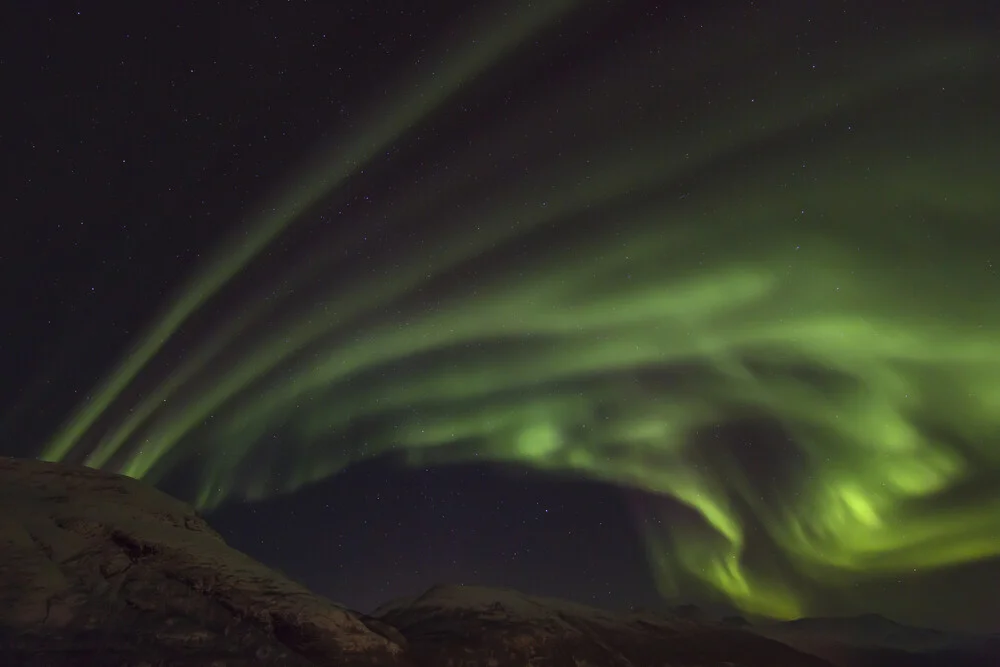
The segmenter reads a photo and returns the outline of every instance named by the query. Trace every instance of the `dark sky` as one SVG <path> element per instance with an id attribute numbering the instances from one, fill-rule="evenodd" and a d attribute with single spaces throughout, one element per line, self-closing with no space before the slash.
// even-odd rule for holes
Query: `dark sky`
<path id="1" fill-rule="evenodd" d="M 0 273 L 7 325 L 0 330 L 0 453 L 81 461 L 149 402 L 151 412 L 98 465 L 147 477 L 190 500 L 222 505 L 204 510 L 230 543 L 338 601 L 363 610 L 443 581 L 499 585 L 621 608 L 683 601 L 722 606 L 739 584 L 708 564 L 737 544 L 765 577 L 798 562 L 791 586 L 804 614 L 881 612 L 916 623 L 1000 630 L 1000 515 L 999 396 L 989 335 L 1000 331 L 990 305 L 1000 303 L 1000 253 L 991 255 L 1000 203 L 988 184 L 999 168 L 997 9 L 990 2 L 557 2 L 529 5 L 439 0 L 430 3 L 364 2 L 10 3 L 0 29 L 0 81 L 3 85 Z M 76 409 L 99 403 L 99 387 L 186 293 L 211 297 L 156 335 L 155 352 L 62 451 L 51 442 Z M 834 525 L 846 561 L 797 550 L 788 506 L 824 518 L 833 496 L 863 521 L 879 512 L 886 539 Z M 873 325 L 880 338 L 851 327 L 803 344 L 828 313 Z M 872 352 L 895 331 L 927 330 L 917 352 Z M 800 258 L 809 271 L 768 303 L 750 300 L 787 273 Z M 904 421 L 927 451 L 891 449 L 891 428 Z M 276 232 L 245 264 L 233 261 L 257 228 Z M 678 422 L 696 449 L 651 447 Z M 738 537 L 711 522 L 718 498 L 729 498 L 721 514 L 742 517 Z M 216 333 L 234 326 L 232 338 L 200 357 Z M 208 287 L 213 266 L 232 267 L 222 284 Z M 671 593 L 665 571 L 688 573 Z M 827 436 L 837 450 L 805 444 Z M 983 350 L 983 363 L 954 351 Z M 169 397 L 150 399 L 180 376 Z M 748 301 L 719 315 L 720 303 Z"/>

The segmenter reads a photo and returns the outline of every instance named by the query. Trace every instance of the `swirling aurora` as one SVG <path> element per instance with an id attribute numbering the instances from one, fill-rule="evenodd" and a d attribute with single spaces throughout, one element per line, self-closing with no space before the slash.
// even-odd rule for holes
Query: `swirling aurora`
<path id="1" fill-rule="evenodd" d="M 436 165 L 415 178 L 383 156 L 431 123 L 449 122 L 468 89 L 513 58 L 529 58 L 556 23 L 581 10 L 572 2 L 552 2 L 508 16 L 488 16 L 458 44 L 443 44 L 435 66 L 402 78 L 396 92 L 373 107 L 366 126 L 326 145 L 262 203 L 188 282 L 40 454 L 46 460 L 72 460 L 157 482 L 179 468 L 198 469 L 198 506 L 291 492 L 366 458 L 392 454 L 418 465 L 490 461 L 576 474 L 645 492 L 641 511 L 668 519 L 643 525 L 650 564 L 665 596 L 686 578 L 702 582 L 750 613 L 790 619 L 808 612 L 808 581 L 848 583 L 920 569 L 945 568 L 1000 556 L 1000 233 L 1000 122 L 986 95 L 1000 73 L 995 45 L 958 31 L 921 40 L 841 41 L 825 56 L 790 65 L 791 34 L 735 46 L 721 35 L 648 53 L 642 38 L 590 63 L 588 73 L 529 95 L 489 126 L 470 128 Z M 396 186 L 373 195 L 377 221 L 318 237 L 314 228 L 319 213 L 381 171 Z M 716 435 L 735 425 L 766 431 L 768 446 L 743 447 Z M 712 77 L 752 55 L 780 66 Z M 614 76 L 624 66 L 649 75 Z"/>

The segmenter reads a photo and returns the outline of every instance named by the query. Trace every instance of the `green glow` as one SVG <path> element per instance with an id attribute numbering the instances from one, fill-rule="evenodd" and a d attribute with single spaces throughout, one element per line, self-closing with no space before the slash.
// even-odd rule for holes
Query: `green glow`
<path id="1" fill-rule="evenodd" d="M 492 460 L 575 473 L 648 492 L 661 501 L 641 528 L 657 583 L 666 595 L 692 580 L 715 589 L 749 612 L 789 618 L 808 612 L 810 586 L 890 576 L 1000 556 L 1000 194 L 1000 119 L 978 96 L 997 75 L 993 46 L 960 37 L 855 54 L 848 45 L 832 62 L 852 62 L 791 87 L 772 84 L 765 66 L 724 100 L 656 121 L 641 118 L 586 141 L 594 125 L 565 113 L 566 152 L 542 154 L 531 172 L 501 182 L 472 205 L 458 192 L 425 201 L 419 241 L 380 253 L 288 272 L 314 300 L 265 323 L 268 306 L 252 299 L 219 308 L 232 313 L 143 395 L 129 390 L 133 380 L 184 322 L 290 223 L 375 156 L 447 101 L 463 84 L 571 7 L 552 2 L 503 28 L 492 25 L 432 76 L 420 79 L 363 132 L 328 151 L 251 219 L 245 240 L 226 244 L 42 455 L 53 460 L 86 450 L 88 464 L 155 480 L 189 457 L 200 465 L 199 504 L 206 508 L 231 497 L 263 498 L 333 475 L 355 461 L 397 450 L 419 464 Z M 481 130 L 495 148 L 532 155 L 528 127 L 565 109 L 608 105 L 652 90 L 597 68 L 589 80 L 551 91 L 500 127 Z M 789 473 L 762 476 L 746 463 L 769 443 L 713 445 L 713 428 L 746 420 L 764 420 L 787 436 Z M 404 229 L 421 204 L 413 192 L 386 206 L 391 229 Z M 713 49 L 721 67 L 738 53 Z"/>
<path id="2" fill-rule="evenodd" d="M 394 113 L 377 116 L 378 120 L 344 144 L 320 152 L 311 164 L 290 181 L 291 185 L 263 206 L 261 212 L 250 218 L 245 232 L 226 242 L 223 253 L 201 270 L 124 360 L 57 436 L 52 439 L 40 458 L 47 460 L 63 459 L 87 430 L 149 362 L 190 315 L 201 307 L 297 218 L 328 195 L 394 141 L 445 102 L 456 90 L 495 63 L 530 35 L 573 7 L 571 0 L 555 0 L 537 6 L 529 5 L 518 10 L 513 19 L 491 16 L 482 20 L 483 25 L 474 38 L 438 70 L 419 74 L 423 78 L 415 84 L 408 81 L 387 105 Z M 113 452 L 155 408 L 157 401 L 147 401 L 134 420 L 90 457 L 89 462 L 98 467 L 107 462 Z M 176 390 L 192 373 L 183 371 L 164 394 Z M 235 331 L 219 337 L 222 342 L 232 337 Z M 224 343 L 218 343 L 210 349 L 217 352 Z"/>

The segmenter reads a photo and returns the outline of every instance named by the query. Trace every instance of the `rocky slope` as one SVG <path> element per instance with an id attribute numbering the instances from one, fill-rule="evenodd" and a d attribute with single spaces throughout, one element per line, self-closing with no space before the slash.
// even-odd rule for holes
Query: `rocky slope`
<path id="1" fill-rule="evenodd" d="M 488 665 L 495 667 L 542 665 L 549 667 L 727 666 L 756 667 L 828 667 L 829 662 L 743 630 L 648 614 L 620 615 L 557 600 L 531 597 L 511 591 L 463 586 L 438 586 L 417 598 L 389 604 L 376 611 L 374 617 L 399 631 L 409 643 L 409 653 L 416 664 L 431 666 Z"/>
<path id="2" fill-rule="evenodd" d="M 512 591 L 454 586 L 437 586 L 419 597 L 388 604 L 366 617 L 314 594 L 230 547 L 189 506 L 135 480 L 92 470 L 33 461 L 0 459 L 0 664 L 4 666 L 68 667 L 73 666 L 213 667 L 266 666 L 522 667 L 533 665 L 552 667 L 697 667 L 744 666 L 820 667 L 864 665 L 998 665 L 994 662 L 894 662 L 898 659 L 938 659 L 941 655 L 906 653 L 893 646 L 870 646 L 832 654 L 815 637 L 832 638 L 840 649 L 854 636 L 815 634 L 815 623 L 757 628 L 742 623 L 712 623 L 693 613 L 620 615 L 560 601 L 530 597 Z M 844 627 L 911 639 L 929 636 L 861 621 Z M 816 646 L 833 661 L 808 654 Z"/>
<path id="3" fill-rule="evenodd" d="M 175 665 L 404 665 L 400 646 L 370 629 L 354 614 L 314 594 L 231 548 L 188 506 L 135 480 L 86 469 L 24 460 L 0 459 L 0 665 Z"/>

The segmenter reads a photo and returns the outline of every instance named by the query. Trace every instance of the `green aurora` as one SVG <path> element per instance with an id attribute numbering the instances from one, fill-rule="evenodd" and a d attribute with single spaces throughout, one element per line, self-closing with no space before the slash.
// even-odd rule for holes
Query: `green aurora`
<path id="1" fill-rule="evenodd" d="M 526 52 L 575 6 L 552 2 L 510 18 L 487 15 L 462 44 L 442 45 L 438 66 L 403 78 L 396 94 L 372 108 L 367 127 L 318 151 L 179 292 L 132 350 L 41 453 L 46 460 L 78 460 L 156 482 L 183 465 L 199 467 L 198 505 L 209 508 L 229 498 L 261 499 L 334 475 L 356 460 L 395 452 L 418 466 L 485 460 L 576 474 L 647 492 L 655 499 L 644 511 L 665 520 L 642 522 L 651 566 L 666 596 L 685 579 L 708 585 L 748 612 L 789 619 L 809 612 L 809 582 L 835 585 L 1000 557 L 1000 119 L 989 100 L 989 83 L 1000 79 L 996 47 L 960 33 L 856 44 L 845 41 L 805 64 L 789 65 L 790 35 L 734 46 L 721 34 L 647 54 L 640 39 L 583 75 L 536 94 L 491 127 L 476 128 L 416 183 L 378 198 L 379 229 L 335 235 L 251 290 L 232 288 L 265 252 L 364 171 L 378 171 L 381 153 L 453 106 L 467 87 Z M 718 429 L 750 424 L 769 433 L 772 452 L 722 443 Z M 503 150 L 534 167 L 502 176 L 486 157 Z M 164 353 L 185 326 L 196 331 L 181 355 Z M 732 64 L 771 58 L 776 65 L 753 71 Z M 408 239 L 405 245 L 366 242 L 367 235 Z M 192 323 L 206 306 L 218 312 L 199 328 Z M 649 75 L 614 76 L 627 62 Z M 704 81 L 720 71 L 727 76 L 710 91 Z"/>

